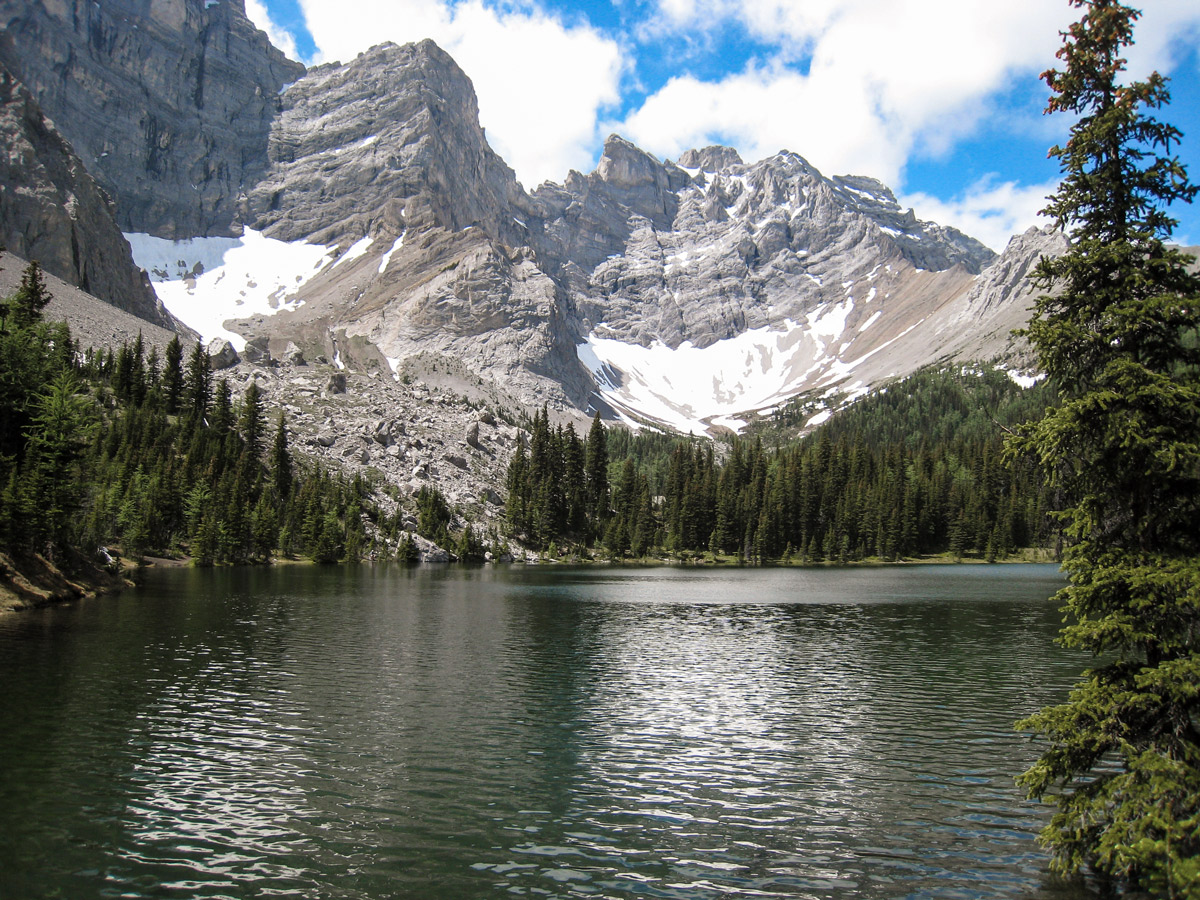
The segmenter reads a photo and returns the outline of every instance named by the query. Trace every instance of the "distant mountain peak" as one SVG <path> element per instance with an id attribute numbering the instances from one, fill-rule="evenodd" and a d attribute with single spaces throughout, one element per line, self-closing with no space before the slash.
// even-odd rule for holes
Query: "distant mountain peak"
<path id="1" fill-rule="evenodd" d="M 742 158 L 734 148 L 720 145 L 713 145 L 700 149 L 690 149 L 681 154 L 677 162 L 682 167 L 686 169 L 697 169 L 703 172 L 712 173 L 737 166 L 744 165 Z"/>
<path id="2" fill-rule="evenodd" d="M 664 161 L 617 134 L 609 136 L 595 169 L 526 192 L 486 140 L 471 79 L 437 43 L 379 44 L 347 61 L 307 69 L 286 59 L 246 20 L 241 0 L 213 5 L 205 0 L 108 0 L 103 4 L 0 0 L 9 41 L 0 47 L 0 62 L 13 58 L 55 120 L 72 124 L 68 139 L 116 200 L 118 217 L 163 293 L 210 332 L 295 344 L 307 353 L 389 374 L 414 355 L 439 354 L 527 402 L 600 410 L 683 430 L 736 426 L 743 416 L 802 393 L 830 403 L 950 354 L 962 355 L 1004 347 L 1006 324 L 1023 320 L 1028 293 L 1022 277 L 1043 242 L 1017 242 L 1003 258 L 957 230 L 921 220 L 876 179 L 850 175 L 828 177 L 790 150 L 747 164 L 734 148 L 712 145 Z"/>

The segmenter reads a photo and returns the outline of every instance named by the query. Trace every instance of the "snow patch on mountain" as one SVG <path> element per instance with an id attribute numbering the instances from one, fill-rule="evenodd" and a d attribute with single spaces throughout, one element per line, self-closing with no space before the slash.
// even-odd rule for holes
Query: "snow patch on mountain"
<path id="1" fill-rule="evenodd" d="M 362 238 L 349 247 L 345 252 L 341 254 L 333 264 L 335 267 L 344 263 L 350 262 L 363 256 L 369 250 L 373 243 L 373 237 L 367 236 Z"/>
<path id="2" fill-rule="evenodd" d="M 403 247 L 405 237 L 407 230 L 404 231 L 393 243 L 391 247 L 386 251 L 381 260 L 378 269 L 378 274 L 384 274 L 394 254 Z"/>
<path id="3" fill-rule="evenodd" d="M 605 337 L 594 331 L 576 349 L 580 361 L 590 370 L 604 400 L 628 423 L 636 427 L 647 422 L 684 433 L 706 433 L 716 426 L 738 431 L 747 423 L 738 414 L 767 409 L 818 383 L 825 385 L 845 379 L 861 359 L 850 362 L 840 361 L 832 349 L 846 332 L 847 320 L 853 310 L 853 300 L 820 306 L 800 322 L 785 319 L 782 328 L 763 327 L 699 348 L 687 340 L 674 349 L 657 339 L 647 347 Z"/>
<path id="4" fill-rule="evenodd" d="M 285 242 L 269 238 L 249 228 L 240 238 L 206 237 L 175 241 L 137 233 L 126 234 L 136 264 L 148 272 L 157 295 L 172 314 L 202 336 L 206 342 L 218 336 L 228 339 L 239 351 L 245 347 L 245 338 L 223 327 L 226 320 L 258 315 L 270 315 L 284 309 L 294 309 L 301 303 L 294 296 L 300 287 L 334 260 L 336 249 L 301 241 Z M 344 261 L 354 247 L 340 257 Z"/>

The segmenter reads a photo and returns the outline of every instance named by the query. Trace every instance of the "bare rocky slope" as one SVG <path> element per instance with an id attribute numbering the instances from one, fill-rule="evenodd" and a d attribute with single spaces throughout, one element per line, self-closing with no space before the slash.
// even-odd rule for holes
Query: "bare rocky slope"
<path id="1" fill-rule="evenodd" d="M 97 184 L 72 149 L 18 79 L 0 61 L 0 138 L 7 152 L 0 154 L 0 246 L 29 259 L 37 259 L 45 271 L 144 319 L 162 326 L 172 327 L 172 320 L 155 294 L 146 276 L 133 263 L 130 247 L 116 223 L 113 202 Z M 0 47 L 9 36 L 0 33 Z"/>
<path id="2" fill-rule="evenodd" d="M 251 359 L 314 360 L 402 404 L 414 371 L 455 370 L 464 383 L 515 408 L 544 404 L 580 422 L 590 413 L 687 432 L 732 430 L 794 396 L 811 399 L 815 414 L 933 361 L 999 356 L 1022 361 L 1008 333 L 1026 319 L 1031 292 L 1023 277 L 1039 256 L 1058 247 L 1054 234 L 1019 235 L 1000 256 L 956 230 L 920 220 L 881 183 L 861 176 L 825 176 L 793 152 L 746 164 L 730 147 L 697 148 L 672 161 L 659 159 L 612 135 L 595 169 L 528 192 L 486 142 L 471 81 L 434 43 L 380 45 L 352 60 L 307 70 L 283 57 L 247 20 L 242 0 L 0 0 L 0 60 L 24 81 L 116 203 L 116 216 L 168 308 L 207 337 L 224 336 Z"/>
<path id="3" fill-rule="evenodd" d="M 177 332 L 149 321 L 101 300 L 52 274 L 46 274 L 44 278 L 46 288 L 52 299 L 43 312 L 47 320 L 67 322 L 73 337 L 83 348 L 114 349 L 125 343 L 133 343 L 140 333 L 147 346 L 158 346 L 161 351 Z M 17 289 L 21 276 L 27 265 L 27 260 L 17 254 L 6 252 L 0 254 L 0 297 L 8 297 Z M 189 338 L 185 333 L 181 340 Z"/>

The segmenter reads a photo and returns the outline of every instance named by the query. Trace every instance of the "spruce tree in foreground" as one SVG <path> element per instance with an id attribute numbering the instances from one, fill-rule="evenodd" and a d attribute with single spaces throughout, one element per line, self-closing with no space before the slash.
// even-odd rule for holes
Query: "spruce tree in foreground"
<path id="1" fill-rule="evenodd" d="M 1171 201 L 1190 201 L 1197 191 L 1171 152 L 1181 133 L 1152 115 L 1170 99 L 1163 78 L 1156 73 L 1140 83 L 1121 84 L 1122 49 L 1130 44 L 1137 12 L 1112 0 L 1071 0 L 1083 12 L 1058 54 L 1065 66 L 1043 76 L 1053 92 L 1048 111 L 1078 116 L 1065 147 L 1054 147 L 1064 178 L 1046 211 L 1072 240 L 1064 256 L 1042 261 L 1035 280 L 1048 294 L 1039 299 L 1027 333 L 1044 369 L 1061 387 L 1060 402 L 1013 439 L 1010 451 L 1035 457 L 1069 503 L 1059 514 L 1071 542 L 1063 557 L 1070 585 L 1060 593 L 1069 620 L 1060 643 L 1095 653 L 1097 660 L 1063 705 L 1045 709 L 1017 725 L 1049 738 L 1049 748 L 1019 780 L 1031 797 L 1047 799 L 1058 807 L 1042 836 L 1061 872 L 1089 869 L 1120 884 L 1174 897 L 1200 898 L 1200 354 L 1200 284 L 1186 269 L 1189 258 L 1163 244 L 1176 224 L 1164 210 Z"/>

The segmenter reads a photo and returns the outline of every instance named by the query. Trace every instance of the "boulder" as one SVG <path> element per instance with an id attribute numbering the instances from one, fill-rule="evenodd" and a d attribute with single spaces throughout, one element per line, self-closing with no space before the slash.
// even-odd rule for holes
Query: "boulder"
<path id="1" fill-rule="evenodd" d="M 241 354 L 243 360 L 247 362 L 259 364 L 268 364 L 271 360 L 269 349 L 269 339 L 261 336 L 248 340 Z"/>
<path id="2" fill-rule="evenodd" d="M 210 341 L 206 349 L 211 361 L 211 365 L 214 370 L 221 370 L 229 368 L 235 365 L 240 361 L 238 353 L 227 339 L 219 337 Z"/>
<path id="3" fill-rule="evenodd" d="M 286 346 L 281 356 L 281 360 L 284 364 L 292 366 L 303 366 L 307 365 L 304 355 L 297 345 L 293 342 L 289 342 Z"/>
<path id="4" fill-rule="evenodd" d="M 479 422 L 473 422 L 468 425 L 465 434 L 465 440 L 467 444 L 477 449 L 482 449 L 479 439 Z"/>

